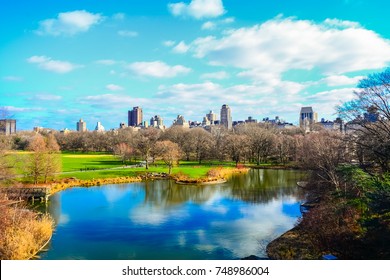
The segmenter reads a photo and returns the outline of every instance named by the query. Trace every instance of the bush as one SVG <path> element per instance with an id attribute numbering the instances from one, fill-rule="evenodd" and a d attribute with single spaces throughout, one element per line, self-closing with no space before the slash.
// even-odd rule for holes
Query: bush
<path id="1" fill-rule="evenodd" d="M 51 237 L 54 223 L 52 219 L 49 215 L 40 215 L 24 208 L 20 208 L 2 207 L 0 217 L 0 259 L 17 260 L 29 259 L 34 256 Z"/>

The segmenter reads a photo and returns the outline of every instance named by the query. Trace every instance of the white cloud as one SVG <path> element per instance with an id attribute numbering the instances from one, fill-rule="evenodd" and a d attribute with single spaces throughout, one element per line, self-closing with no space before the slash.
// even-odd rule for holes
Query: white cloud
<path id="1" fill-rule="evenodd" d="M 218 26 L 229 24 L 234 22 L 235 20 L 235 18 L 234 17 L 230 17 L 225 19 L 216 21 L 208 21 L 202 24 L 201 29 L 204 30 L 213 30 L 217 29 Z"/>
<path id="2" fill-rule="evenodd" d="M 119 32 L 118 30 L 118 35 L 124 37 L 136 37 L 138 36 L 138 32 L 129 30 L 120 30 Z"/>
<path id="3" fill-rule="evenodd" d="M 51 35 L 55 36 L 64 35 L 75 35 L 75 34 L 88 31 L 92 26 L 99 24 L 103 20 L 103 16 L 100 14 L 96 14 L 90 13 L 84 10 L 76 10 L 76 11 L 60 13 L 58 14 L 57 18 L 52 18 L 44 20 L 39 23 L 39 29 L 37 30 L 37 34 L 42 35 Z"/>
<path id="4" fill-rule="evenodd" d="M 344 28 L 360 28 L 361 26 L 358 22 L 346 21 L 347 20 L 333 19 L 329 19 L 329 18 L 324 21 L 324 23 L 327 25 L 331 27 Z"/>
<path id="5" fill-rule="evenodd" d="M 223 15 L 225 12 L 223 5 L 222 0 L 193 0 L 188 4 L 182 2 L 176 3 L 172 3 L 168 4 L 169 11 L 175 16 L 192 17 L 197 19 L 208 18 L 214 18 Z"/>
<path id="6" fill-rule="evenodd" d="M 327 85 L 332 87 L 337 86 L 357 85 L 357 84 L 360 80 L 364 78 L 364 76 L 359 76 L 353 77 L 351 78 L 344 75 L 331 75 L 333 76 L 329 76 L 321 80 L 321 81 L 326 83 Z"/>
<path id="7" fill-rule="evenodd" d="M 185 74 L 189 73 L 192 69 L 179 65 L 171 66 L 161 61 L 154 61 L 152 62 L 136 62 L 129 65 L 128 64 L 128 68 L 136 74 L 142 76 L 146 76 L 160 78 L 169 78 L 174 77 L 181 74 Z"/>
<path id="8" fill-rule="evenodd" d="M 212 65 L 229 65 L 244 69 L 254 69 L 258 72 L 271 72 L 280 74 L 289 70 L 299 69 L 310 70 L 315 68 L 328 75 L 336 75 L 349 72 L 370 69 L 379 69 L 385 67 L 390 60 L 390 42 L 374 32 L 355 25 L 355 27 L 349 22 L 340 21 L 337 28 L 330 27 L 328 23 L 316 23 L 305 20 L 297 20 L 293 18 L 282 18 L 278 17 L 259 25 L 227 31 L 221 39 L 213 36 L 198 38 L 190 44 L 195 56 L 201 58 L 206 57 Z M 343 23 L 349 28 L 341 27 Z"/>
<path id="9" fill-rule="evenodd" d="M 201 28 L 203 30 L 212 30 L 216 28 L 216 24 L 214 22 L 208 21 L 204 23 L 203 24 Z"/>
<path id="10" fill-rule="evenodd" d="M 185 53 L 189 50 L 190 46 L 185 44 L 184 40 L 183 42 L 182 40 L 180 43 L 176 45 L 173 49 L 173 52 L 178 53 Z"/>
<path id="11" fill-rule="evenodd" d="M 229 74 L 227 72 L 223 71 L 219 71 L 219 72 L 206 73 L 201 76 L 202 79 L 214 79 L 221 80 L 229 78 Z"/>
<path id="12" fill-rule="evenodd" d="M 120 91 L 124 89 L 124 88 L 118 85 L 112 84 L 108 84 L 107 86 L 106 84 L 106 89 L 107 89 L 111 91 Z"/>
<path id="13" fill-rule="evenodd" d="M 61 73 L 61 74 L 70 72 L 78 68 L 83 67 L 80 65 L 72 64 L 72 63 L 65 61 L 53 60 L 52 58 L 44 56 L 33 56 L 29 58 L 28 57 L 27 62 L 31 63 L 38 64 L 38 67 L 45 70 L 57 73 Z"/>
<path id="14" fill-rule="evenodd" d="M 176 42 L 171 40 L 167 40 L 163 42 L 163 45 L 167 47 L 171 47 L 171 46 L 175 45 Z"/>

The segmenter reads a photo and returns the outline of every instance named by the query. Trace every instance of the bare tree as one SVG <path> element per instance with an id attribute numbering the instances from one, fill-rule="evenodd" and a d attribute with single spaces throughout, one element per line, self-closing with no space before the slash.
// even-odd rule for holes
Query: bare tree
<path id="1" fill-rule="evenodd" d="M 141 155 L 146 165 L 146 169 L 150 168 L 149 167 L 149 157 L 150 159 L 152 149 L 158 140 L 160 135 L 160 130 L 150 127 L 150 128 L 139 131 L 139 132 L 136 137 L 135 142 L 137 149 Z"/>
<path id="2" fill-rule="evenodd" d="M 46 148 L 46 144 L 44 138 L 39 134 L 37 134 L 32 140 L 29 144 L 28 149 L 31 153 L 27 162 L 26 167 L 28 173 L 32 178 L 34 185 L 38 183 L 45 172 L 45 166 L 46 158 L 45 160 Z"/>
<path id="3" fill-rule="evenodd" d="M 162 159 L 168 167 L 169 171 L 168 173 L 171 174 L 172 169 L 175 164 L 177 164 L 181 156 L 181 152 L 180 148 L 178 144 L 168 140 L 164 140 L 166 141 L 161 141 L 157 142 L 155 146 L 156 146 Z"/>
<path id="4" fill-rule="evenodd" d="M 236 163 L 236 167 L 237 167 L 239 162 L 243 160 L 248 153 L 249 148 L 250 144 L 249 142 L 249 138 L 247 135 L 231 134 L 232 135 L 227 135 L 225 138 L 225 145 L 224 143 L 225 150 L 229 157 Z"/>
<path id="5" fill-rule="evenodd" d="M 27 173 L 32 177 L 34 184 L 36 184 L 42 181 L 47 183 L 48 179 L 52 177 L 61 170 L 61 161 L 59 153 L 59 146 L 57 143 L 55 138 L 51 135 L 45 139 L 42 135 L 38 134 L 31 140 L 29 144 L 28 149 L 31 153 L 27 162 L 26 167 Z"/>
<path id="6" fill-rule="evenodd" d="M 338 107 L 338 111 L 341 117 L 348 122 L 346 127 L 352 130 L 355 136 L 351 138 L 355 143 L 361 155 L 365 154 L 371 161 L 375 162 L 381 167 L 383 172 L 390 171 L 390 79 L 390 67 L 383 72 L 370 75 L 366 78 L 360 81 L 358 85 L 359 90 L 354 92 L 355 99 Z"/>
<path id="7" fill-rule="evenodd" d="M 114 154 L 119 157 L 122 161 L 122 162 L 124 165 L 126 161 L 130 160 L 133 153 L 133 149 L 127 144 L 122 142 L 122 143 L 117 144 L 114 148 Z"/>
<path id="8" fill-rule="evenodd" d="M 201 164 L 203 160 L 210 156 L 210 149 L 211 151 L 213 141 L 210 133 L 206 131 L 202 128 L 195 128 L 190 130 L 189 136 L 192 140 L 193 146 L 193 150 L 196 156 L 197 161 Z"/>
<path id="9" fill-rule="evenodd" d="M 337 171 L 340 164 L 349 163 L 350 159 L 347 147 L 347 142 L 343 140 L 342 135 L 336 132 L 322 131 L 318 133 L 312 133 L 304 136 L 300 136 L 298 140 L 297 155 L 297 159 L 301 166 L 308 170 L 316 170 L 319 177 L 325 181 L 331 183 L 338 190 L 340 183 L 340 179 Z"/>

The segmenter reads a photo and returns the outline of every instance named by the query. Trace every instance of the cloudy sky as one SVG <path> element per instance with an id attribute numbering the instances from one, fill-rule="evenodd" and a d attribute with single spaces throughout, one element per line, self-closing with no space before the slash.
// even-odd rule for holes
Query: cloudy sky
<path id="1" fill-rule="evenodd" d="M 380 71 L 390 65 L 390 26 L 387 22 L 390 2 L 378 0 L 330 0 L 326 1 L 244 0 L 119 0 L 115 1 L 71 0 L 2 0 L 0 12 L 0 107 L 5 107 L 18 122 L 18 128 L 30 130 L 35 126 L 75 129 L 78 119 L 83 118 L 91 130 L 99 120 L 107 128 L 117 128 L 120 122 L 127 122 L 127 111 L 136 105 L 144 109 L 144 119 L 148 120 L 154 115 L 161 115 L 169 127 L 179 113 L 189 120 L 200 120 L 210 109 L 219 113 L 222 104 L 230 104 L 234 120 L 243 120 L 250 116 L 259 119 L 277 116 L 297 124 L 300 106 L 313 106 L 320 118 L 334 119 L 334 106 L 352 98 L 354 89 L 358 81 L 367 74 Z"/>

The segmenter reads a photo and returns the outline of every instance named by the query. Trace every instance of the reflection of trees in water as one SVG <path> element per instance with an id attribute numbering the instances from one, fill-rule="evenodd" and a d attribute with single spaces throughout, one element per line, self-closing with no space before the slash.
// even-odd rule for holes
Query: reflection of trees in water
<path id="1" fill-rule="evenodd" d="M 195 203 L 201 203 L 209 200 L 219 187 L 215 186 L 209 186 L 177 185 L 174 181 L 168 180 L 159 180 L 153 181 L 145 182 L 145 203 L 150 203 L 157 206 L 171 206 L 189 201 L 193 201 Z"/>
<path id="2" fill-rule="evenodd" d="M 61 213 L 61 203 L 59 194 L 55 194 L 57 195 L 50 196 L 50 198 L 47 203 L 41 202 L 35 202 L 34 206 L 33 204 L 31 208 L 41 213 L 46 213 L 44 214 L 50 213 L 51 217 L 55 220 L 55 224 L 58 224 L 60 219 Z"/>
<path id="3" fill-rule="evenodd" d="M 291 170 L 280 170 L 260 169 L 258 170 L 251 170 L 246 176 L 233 176 L 229 182 L 231 188 L 231 192 L 233 197 L 244 201 L 256 203 L 258 202 L 265 203 L 284 196 L 293 196 L 299 198 L 301 195 L 296 183 L 304 177 L 303 173 Z"/>
<path id="4" fill-rule="evenodd" d="M 224 191 L 231 194 L 233 198 L 255 203 L 258 202 L 265 203 L 271 200 L 285 196 L 290 196 L 299 197 L 299 192 L 296 183 L 302 179 L 304 174 L 300 172 L 287 170 L 252 170 L 247 174 L 234 176 L 226 183 L 222 185 L 208 185 L 204 186 L 200 185 L 179 185 L 172 181 L 166 180 L 149 181 L 145 183 L 145 203 L 150 203 L 156 206 L 165 207 L 183 203 L 188 201 L 192 201 L 196 203 L 201 203 L 207 201 L 218 192 Z"/>

